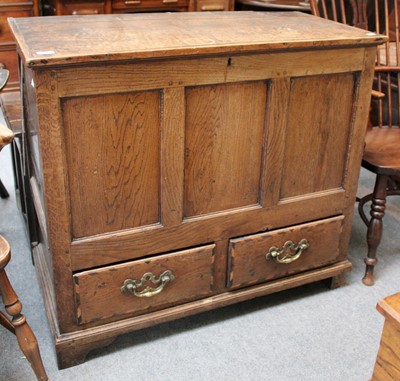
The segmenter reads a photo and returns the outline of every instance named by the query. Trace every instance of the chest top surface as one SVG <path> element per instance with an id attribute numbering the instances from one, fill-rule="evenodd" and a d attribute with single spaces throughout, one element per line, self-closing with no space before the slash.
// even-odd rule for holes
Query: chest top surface
<path id="1" fill-rule="evenodd" d="M 8 19 L 22 58 L 28 66 L 49 66 L 89 62 L 116 61 L 128 59 L 141 59 L 192 56 L 202 54 L 231 54 L 272 50 L 351 46 L 374 45 L 383 41 L 385 37 L 298 12 L 238 12 L 182 13 L 169 13 L 79 16 L 22 18 Z"/>

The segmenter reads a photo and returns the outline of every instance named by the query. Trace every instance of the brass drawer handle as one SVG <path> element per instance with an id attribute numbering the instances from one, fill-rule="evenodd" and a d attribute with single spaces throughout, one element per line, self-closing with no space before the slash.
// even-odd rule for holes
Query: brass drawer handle
<path id="1" fill-rule="evenodd" d="M 284 244 L 282 248 L 280 249 L 275 246 L 271 247 L 266 255 L 266 259 L 272 258 L 275 262 L 283 264 L 288 264 L 295 261 L 300 258 L 301 254 L 307 249 L 308 249 L 310 245 L 306 239 L 302 239 L 296 246 L 292 241 L 288 241 Z"/>
<path id="2" fill-rule="evenodd" d="M 137 5 L 141 4 L 141 0 L 125 0 L 124 3 L 126 5 Z"/>
<path id="3" fill-rule="evenodd" d="M 128 292 L 138 297 L 151 297 L 161 292 L 164 288 L 168 282 L 172 282 L 175 278 L 171 271 L 167 270 L 162 273 L 158 279 L 151 273 L 145 273 L 139 281 L 128 279 L 125 280 L 121 289 L 122 293 Z M 155 288 L 147 286 L 141 291 L 136 291 L 143 286 L 146 281 L 151 281 L 155 285 L 159 285 Z"/>
<path id="4" fill-rule="evenodd" d="M 171 4 L 178 3 L 178 0 L 163 0 L 163 2 L 162 0 L 163 4 Z"/>

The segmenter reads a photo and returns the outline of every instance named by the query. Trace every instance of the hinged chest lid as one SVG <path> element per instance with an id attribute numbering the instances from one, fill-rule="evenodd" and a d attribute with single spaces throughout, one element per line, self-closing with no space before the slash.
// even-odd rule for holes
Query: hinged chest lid
<path id="1" fill-rule="evenodd" d="M 375 45 L 384 41 L 386 37 L 298 12 L 202 12 L 191 13 L 116 14 L 111 15 L 38 17 L 30 18 L 10 18 L 9 22 L 17 42 L 18 50 L 26 65 L 33 66 L 45 66 L 93 62 L 172 57 L 201 55 L 229 54 L 286 49 L 312 49 L 328 47 Z"/>

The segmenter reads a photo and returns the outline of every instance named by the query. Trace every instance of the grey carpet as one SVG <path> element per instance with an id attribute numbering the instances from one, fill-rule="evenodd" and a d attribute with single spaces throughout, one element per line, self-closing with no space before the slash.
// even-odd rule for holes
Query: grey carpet
<path id="1" fill-rule="evenodd" d="M 400 221 L 400 198 L 390 197 L 384 223 L 384 235 L 379 251 L 379 262 L 376 272 L 377 281 L 375 287 L 366 287 L 361 282 L 364 270 L 363 259 L 366 253 L 365 227 L 356 213 L 354 221 L 349 255 L 354 267 L 352 272 L 347 275 L 347 285 L 335 290 L 329 290 L 323 283 L 317 283 L 161 325 L 120 337 L 110 346 L 92 352 L 84 364 L 58 371 L 50 332 L 22 221 L 16 206 L 9 149 L 5 148 L 0 155 L 0 176 L 12 196 L 8 199 L 0 201 L 0 233 L 8 239 L 12 247 L 13 257 L 7 269 L 9 277 L 23 304 L 23 311 L 38 339 L 44 363 L 51 381 L 86 380 L 111 381 L 115 380 L 158 381 L 246 380 L 277 381 L 367 381 L 371 376 L 379 344 L 384 319 L 375 309 L 376 303 L 382 298 L 400 291 L 400 242 L 398 232 Z M 35 380 L 32 370 L 20 351 L 14 336 L 0 326 L 0 380 L 15 381 Z M 359 195 L 365 194 L 372 186 L 373 178 L 367 171 L 362 171 L 359 186 Z"/>

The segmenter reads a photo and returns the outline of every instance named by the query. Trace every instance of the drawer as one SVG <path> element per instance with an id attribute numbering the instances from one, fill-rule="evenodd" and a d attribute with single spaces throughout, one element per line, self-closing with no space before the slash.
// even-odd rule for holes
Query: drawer
<path id="1" fill-rule="evenodd" d="M 172 253 L 95 270 L 87 271 L 74 275 L 75 291 L 75 298 L 77 309 L 77 324 L 82 324 L 127 314 L 135 316 L 204 297 L 212 293 L 214 252 L 215 244 L 205 246 Z"/>
<path id="2" fill-rule="evenodd" d="M 33 9 L 13 10 L 6 11 L 0 9 L 0 42 L 3 43 L 9 43 L 14 41 L 7 19 L 10 17 L 16 18 L 19 17 L 29 17 L 33 15 Z"/>
<path id="3" fill-rule="evenodd" d="M 123 11 L 130 11 L 155 10 L 172 10 L 182 8 L 187 8 L 189 4 L 189 0 L 114 0 L 111 7 L 117 11 L 125 10 Z"/>
<path id="4" fill-rule="evenodd" d="M 96 1 L 89 2 L 85 2 L 80 1 L 76 2 L 63 2 L 63 15 L 83 15 L 104 14 L 105 12 L 105 5 L 104 1 L 94 2 Z"/>
<path id="5" fill-rule="evenodd" d="M 106 13 L 106 0 L 68 0 L 64 1 L 50 0 L 44 0 L 42 3 L 42 7 L 43 15 L 89 15 L 102 14 Z"/>
<path id="6" fill-rule="evenodd" d="M 235 288 L 255 284 L 284 277 L 293 274 L 316 268 L 335 262 L 339 255 L 339 241 L 342 228 L 343 217 L 342 216 L 304 224 L 292 227 L 230 240 L 229 250 L 228 287 Z"/>
<path id="7" fill-rule="evenodd" d="M 196 11 L 229 11 L 230 9 L 230 0 L 197 0 L 196 3 Z"/>

